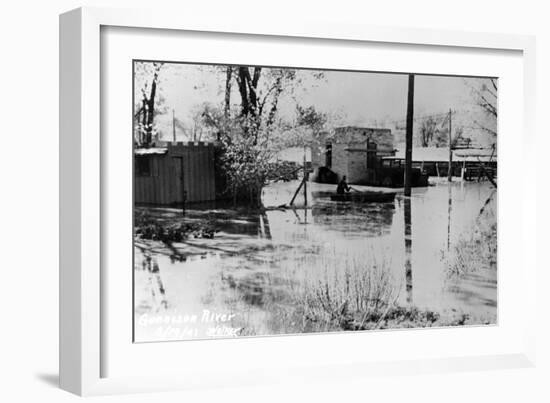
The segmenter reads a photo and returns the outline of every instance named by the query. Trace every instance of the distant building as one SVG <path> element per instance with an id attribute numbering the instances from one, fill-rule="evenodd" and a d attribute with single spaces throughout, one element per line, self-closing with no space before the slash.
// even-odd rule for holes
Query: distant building
<path id="1" fill-rule="evenodd" d="M 303 165 L 304 157 L 304 153 L 306 158 L 306 162 L 309 163 L 311 162 L 311 150 L 308 148 L 304 149 L 303 147 L 289 147 L 284 149 L 283 149 L 276 154 L 275 160 L 292 162 L 299 165 Z"/>
<path id="2" fill-rule="evenodd" d="M 391 129 L 347 126 L 336 128 L 333 132 L 321 134 L 312 147 L 311 157 L 314 174 L 313 180 L 324 182 L 323 172 L 329 172 L 325 168 L 337 175 L 337 181 L 346 176 L 349 183 L 356 184 L 376 182 L 377 167 L 381 157 L 391 156 L 395 153 Z"/>
<path id="3" fill-rule="evenodd" d="M 458 176 L 468 179 L 476 179 L 480 177 L 482 165 L 487 170 L 494 176 L 496 176 L 497 164 L 497 154 L 496 149 L 490 148 L 472 148 L 460 147 L 462 148 L 452 150 L 452 172 L 453 176 Z M 425 172 L 430 176 L 447 176 L 449 161 L 449 150 L 445 147 L 413 147 L 412 152 L 412 164 L 414 168 L 418 168 Z M 395 154 L 391 156 L 386 156 L 382 158 L 384 167 L 397 166 L 404 166 L 405 156 L 405 147 L 403 145 L 398 147 Z"/>

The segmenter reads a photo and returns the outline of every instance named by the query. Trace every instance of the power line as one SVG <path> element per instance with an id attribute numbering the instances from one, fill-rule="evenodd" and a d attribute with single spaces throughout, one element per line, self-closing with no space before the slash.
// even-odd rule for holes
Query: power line
<path id="1" fill-rule="evenodd" d="M 413 121 L 422 120 L 424 120 L 430 118 L 447 117 L 448 119 L 449 114 L 448 110 L 447 112 L 417 116 L 413 117 Z M 399 123 L 406 123 L 406 118 L 405 119 L 401 119 L 387 120 L 382 119 L 380 120 L 384 123 L 392 123 L 396 125 Z M 453 114 L 460 113 L 464 113 L 469 112 L 466 110 L 453 110 L 452 112 Z"/>

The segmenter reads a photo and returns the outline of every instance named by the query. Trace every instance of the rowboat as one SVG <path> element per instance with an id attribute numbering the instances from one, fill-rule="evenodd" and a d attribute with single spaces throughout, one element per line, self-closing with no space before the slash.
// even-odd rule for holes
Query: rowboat
<path id="1" fill-rule="evenodd" d="M 394 200 L 396 193 L 394 192 L 386 192 L 366 191 L 364 192 L 350 192 L 343 194 L 331 194 L 329 198 L 333 201 L 342 202 L 356 202 L 360 203 L 377 202 L 390 202 Z"/>

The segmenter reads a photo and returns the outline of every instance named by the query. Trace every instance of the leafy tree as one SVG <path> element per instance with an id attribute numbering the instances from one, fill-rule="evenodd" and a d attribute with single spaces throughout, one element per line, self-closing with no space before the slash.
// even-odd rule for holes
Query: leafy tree
<path id="1" fill-rule="evenodd" d="M 238 126 L 236 130 L 232 130 L 231 136 L 225 136 L 221 139 L 223 146 L 223 151 L 221 158 L 230 192 L 235 201 L 239 199 L 248 203 L 254 206 L 261 206 L 261 193 L 263 188 L 267 183 L 268 178 L 274 168 L 272 164 L 273 158 L 275 154 L 275 150 L 264 141 L 257 142 L 257 138 L 262 136 L 265 132 L 257 132 L 257 137 L 247 136 Z"/>
<path id="2" fill-rule="evenodd" d="M 327 114 L 325 113 L 318 112 L 314 106 L 303 107 L 299 105 L 296 105 L 296 112 L 297 118 L 296 122 L 299 127 L 306 127 L 314 133 L 318 133 L 323 130 L 324 127 L 328 120 Z"/>
<path id="3" fill-rule="evenodd" d="M 303 147 L 312 145 L 317 137 L 322 133 L 326 133 L 326 128 L 330 118 L 328 114 L 318 111 L 313 105 L 309 106 L 303 106 L 299 104 L 296 104 L 295 109 L 295 119 L 287 125 L 284 131 L 284 135 L 283 144 L 288 147 Z"/>
<path id="4" fill-rule="evenodd" d="M 212 114 L 216 118 L 212 120 L 220 131 L 219 138 L 223 147 L 221 158 L 226 172 L 228 185 L 233 196 L 257 206 L 261 206 L 261 193 L 269 178 L 275 176 L 281 168 L 275 158 L 276 154 L 288 143 L 290 124 L 279 117 L 279 101 L 283 93 L 292 94 L 301 81 L 299 72 L 293 69 L 252 67 L 248 66 L 231 66 L 223 70 L 225 77 L 225 94 L 222 113 Z M 297 109 L 300 110 L 298 126 L 305 127 L 309 124 L 314 124 L 315 109 Z M 231 110 L 231 98 L 234 82 L 240 103 L 237 110 Z M 312 73 L 315 79 L 322 77 L 322 73 Z"/>

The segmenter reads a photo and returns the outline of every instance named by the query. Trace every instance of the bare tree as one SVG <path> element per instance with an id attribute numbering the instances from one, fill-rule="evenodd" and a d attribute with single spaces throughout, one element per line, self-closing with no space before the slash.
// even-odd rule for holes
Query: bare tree
<path id="1" fill-rule="evenodd" d="M 151 146 L 153 139 L 153 132 L 155 112 L 155 101 L 157 93 L 157 88 L 159 76 L 159 73 L 163 63 L 140 63 L 136 65 L 135 74 L 139 74 L 143 76 L 147 75 L 151 76 L 150 83 L 146 78 L 141 89 L 141 100 L 136 112 L 135 117 L 138 127 L 138 139 L 136 139 L 138 146 L 147 147 Z"/>
<path id="2" fill-rule="evenodd" d="M 498 106 L 498 82 L 496 78 L 491 78 L 484 80 L 479 84 L 471 86 L 472 91 L 474 96 L 476 105 L 480 108 L 484 116 L 484 121 L 475 120 L 474 122 L 477 127 L 486 132 L 496 137 L 497 133 L 496 128 L 497 128 Z"/>
<path id="3" fill-rule="evenodd" d="M 421 147 L 428 147 L 432 143 L 434 139 L 434 135 L 436 131 L 437 124 L 436 120 L 432 117 L 428 117 L 427 119 L 423 120 L 420 127 L 421 143 Z"/>

